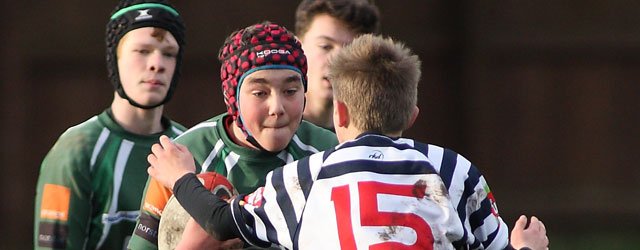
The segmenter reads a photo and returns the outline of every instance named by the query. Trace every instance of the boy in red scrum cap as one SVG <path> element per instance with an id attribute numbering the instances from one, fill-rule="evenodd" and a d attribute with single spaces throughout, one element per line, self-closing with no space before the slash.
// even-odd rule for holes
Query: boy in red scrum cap
<path id="1" fill-rule="evenodd" d="M 185 145 L 193 154 L 198 173 L 210 171 L 219 173 L 227 177 L 238 192 L 249 192 L 265 184 L 264 179 L 267 173 L 275 168 L 337 145 L 336 135 L 301 119 L 305 101 L 307 61 L 299 42 L 292 33 L 282 26 L 268 22 L 263 22 L 239 30 L 231 34 L 225 41 L 219 52 L 218 58 L 221 63 L 221 85 L 227 112 L 196 125 L 177 138 L 176 142 Z M 150 177 L 142 202 L 140 216 L 129 245 L 130 249 L 156 249 L 159 223 L 164 208 L 173 192 Z"/>

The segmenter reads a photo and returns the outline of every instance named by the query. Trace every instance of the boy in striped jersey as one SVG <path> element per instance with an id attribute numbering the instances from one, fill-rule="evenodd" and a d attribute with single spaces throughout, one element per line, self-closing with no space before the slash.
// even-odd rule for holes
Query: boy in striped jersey
<path id="1" fill-rule="evenodd" d="M 223 94 L 228 113 L 216 116 L 193 127 L 175 140 L 184 145 L 193 153 L 193 158 L 197 164 L 197 172 L 216 172 L 226 176 L 239 192 L 250 192 L 265 184 L 265 175 L 275 168 L 337 145 L 335 134 L 302 120 L 302 113 L 304 108 L 306 84 L 306 58 L 297 39 L 285 28 L 276 24 L 265 22 L 238 30 L 228 37 L 220 50 L 218 59 L 222 62 L 221 77 Z M 163 210 L 172 194 L 170 190 L 150 177 L 141 206 L 141 214 L 129 245 L 130 249 L 156 249 L 158 245 L 158 229 Z"/>
<path id="2" fill-rule="evenodd" d="M 169 101 L 178 82 L 184 43 L 184 24 L 177 11 L 165 1 L 121 1 L 114 10 L 106 29 L 107 53 L 106 57 L 110 81 L 115 87 L 113 102 L 105 111 L 76 126 L 70 128 L 63 133 L 43 160 L 38 181 L 35 202 L 34 249 L 124 249 L 134 228 L 144 187 L 148 177 L 146 159 L 152 145 L 157 142 L 160 135 L 175 137 L 183 132 L 185 128 L 163 116 L 163 105 Z"/>
<path id="3" fill-rule="evenodd" d="M 152 148 L 153 154 L 149 156 L 149 174 L 174 191 L 176 197 L 202 228 L 214 236 L 225 239 L 241 236 L 243 240 L 257 246 L 264 247 L 273 243 L 289 249 L 491 249 L 517 248 L 546 249 L 548 245 L 544 225 L 535 218 L 525 230 L 526 217 L 521 217 L 513 231 L 511 246 L 507 240 L 508 229 L 498 214 L 493 197 L 484 178 L 468 160 L 450 150 L 401 137 L 402 132 L 410 126 L 417 116 L 417 86 L 420 75 L 420 60 L 401 44 L 372 35 L 365 35 L 356 39 L 333 59 L 330 68 L 330 77 L 334 86 L 334 122 L 340 145 L 274 170 L 267 177 L 266 186 L 249 195 L 241 195 L 228 204 L 204 189 L 194 174 L 194 165 L 188 149 L 164 137 Z"/>

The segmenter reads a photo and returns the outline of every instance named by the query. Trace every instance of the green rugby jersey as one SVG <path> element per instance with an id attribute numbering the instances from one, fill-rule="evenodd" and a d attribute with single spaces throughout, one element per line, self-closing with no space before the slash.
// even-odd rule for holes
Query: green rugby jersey
<path id="1" fill-rule="evenodd" d="M 338 144 L 335 134 L 325 129 L 321 128 L 306 121 L 302 121 L 292 140 L 284 150 L 278 153 L 272 153 L 253 149 L 241 146 L 233 142 L 226 132 L 224 124 L 225 119 L 231 119 L 228 115 L 222 114 L 201 123 L 189 129 L 175 140 L 178 143 L 185 145 L 194 156 L 197 172 L 216 172 L 225 175 L 239 193 L 250 193 L 258 187 L 264 186 L 267 173 L 276 168 L 317 152 L 331 148 Z M 172 192 L 151 178 L 147 185 L 142 204 L 140 216 L 133 235 L 129 244 L 129 249 L 157 249 L 157 232 L 162 211 Z"/>
<path id="2" fill-rule="evenodd" d="M 42 163 L 36 191 L 34 227 L 34 249 L 124 249 L 133 231 L 139 212 L 140 202 L 148 176 L 147 171 L 148 164 L 146 160 L 152 146 L 162 134 L 175 138 L 186 129 L 181 125 L 163 117 L 162 122 L 166 129 L 161 133 L 147 136 L 134 134 L 126 131 L 112 119 L 110 108 L 103 112 L 76 126 L 70 128 L 62 134 L 46 156 Z"/>

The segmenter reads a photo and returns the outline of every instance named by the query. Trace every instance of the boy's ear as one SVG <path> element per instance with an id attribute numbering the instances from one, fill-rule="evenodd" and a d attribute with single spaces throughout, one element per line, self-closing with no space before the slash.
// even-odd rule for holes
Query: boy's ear
<path id="1" fill-rule="evenodd" d="M 407 128 L 404 130 L 411 128 L 416 120 L 418 116 L 419 112 L 419 108 L 416 106 L 414 106 L 412 113 L 410 117 L 409 122 L 407 125 Z"/>
<path id="2" fill-rule="evenodd" d="M 336 126 L 340 127 L 344 127 L 346 128 L 349 124 L 349 112 L 345 103 L 340 101 L 334 100 L 334 122 Z"/>

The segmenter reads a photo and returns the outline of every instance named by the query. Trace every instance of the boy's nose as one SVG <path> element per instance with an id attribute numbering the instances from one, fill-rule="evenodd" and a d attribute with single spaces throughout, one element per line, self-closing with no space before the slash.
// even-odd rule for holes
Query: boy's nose
<path id="1" fill-rule="evenodd" d="M 279 116 L 284 114 L 284 107 L 282 97 L 278 95 L 276 95 L 272 97 L 269 104 L 269 115 L 274 115 Z"/>
<path id="2" fill-rule="evenodd" d="M 164 72 L 165 68 L 165 65 L 164 58 L 161 52 L 157 51 L 156 51 L 150 55 L 148 61 L 149 70 L 156 72 Z"/>

